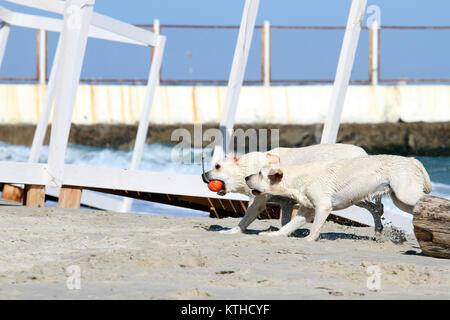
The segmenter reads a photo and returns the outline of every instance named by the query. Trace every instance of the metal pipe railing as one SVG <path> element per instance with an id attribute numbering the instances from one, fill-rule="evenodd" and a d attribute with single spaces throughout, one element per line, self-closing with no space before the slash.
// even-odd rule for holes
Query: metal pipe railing
<path id="1" fill-rule="evenodd" d="M 450 26 L 379 26 L 375 24 L 369 27 L 363 27 L 360 29 L 369 31 L 369 41 L 368 78 L 350 80 L 350 83 L 359 84 L 370 84 L 404 82 L 420 83 L 427 82 L 433 83 L 450 82 L 450 78 L 443 77 L 437 78 L 411 78 L 407 77 L 391 78 L 385 78 L 381 77 L 380 69 L 381 65 L 381 41 L 383 30 L 450 30 Z M 269 21 L 265 21 L 263 26 L 256 26 L 255 29 L 261 29 L 261 70 L 259 79 L 244 80 L 244 84 L 259 84 L 267 86 L 271 84 L 319 84 L 332 83 L 334 79 L 273 79 L 272 74 L 272 30 L 345 30 L 345 26 L 274 26 L 270 25 Z M 37 82 L 43 84 L 48 81 L 48 74 L 47 70 L 48 60 L 48 32 L 41 30 L 36 31 L 36 73 L 34 77 L 17 77 L 11 76 L 0 78 L 1 82 Z M 164 34 L 164 29 L 185 29 L 238 30 L 240 26 L 230 25 L 225 26 L 209 25 L 160 25 L 159 20 L 155 20 L 153 24 L 140 24 L 135 26 L 139 27 L 151 29 L 159 34 Z M 165 79 L 162 77 L 164 68 L 164 64 L 158 79 L 161 84 L 214 84 L 225 85 L 227 82 L 225 74 L 223 79 Z M 116 83 L 120 84 L 129 83 L 143 84 L 148 80 L 135 78 L 127 79 L 113 78 L 108 79 L 102 78 L 82 78 L 81 81 L 87 83 Z"/>

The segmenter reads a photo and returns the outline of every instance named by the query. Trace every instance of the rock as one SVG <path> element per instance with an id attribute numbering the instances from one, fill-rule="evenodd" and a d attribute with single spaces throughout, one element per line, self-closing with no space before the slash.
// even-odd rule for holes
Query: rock
<path id="1" fill-rule="evenodd" d="M 407 155 L 450 155 L 450 122 L 428 123 L 423 122 L 409 123 L 397 123 L 361 124 L 346 123 L 341 124 L 337 140 L 340 143 L 354 144 L 363 147 L 368 153 L 373 154 L 385 153 Z M 72 124 L 69 140 L 70 143 L 91 146 L 118 149 L 129 149 L 133 148 L 138 125 L 112 124 L 80 125 Z M 304 125 L 276 124 L 239 124 L 234 128 L 246 130 L 252 128 L 257 130 L 268 129 L 268 143 L 270 143 L 270 129 L 279 129 L 279 145 L 287 147 L 301 147 L 320 143 L 323 124 Z M 15 125 L 0 125 L 0 141 L 16 145 L 31 145 L 33 137 L 35 126 L 30 124 L 19 124 Z M 146 143 L 166 143 L 177 144 L 179 141 L 171 141 L 171 135 L 174 130 L 182 128 L 188 130 L 193 138 L 194 134 L 194 124 L 166 125 L 160 125 L 150 124 L 147 136 Z M 205 124 L 201 127 L 203 133 L 209 128 L 218 128 L 218 124 Z M 49 129 L 44 143 L 49 144 Z M 212 141 L 203 141 L 203 146 L 207 146 Z"/>

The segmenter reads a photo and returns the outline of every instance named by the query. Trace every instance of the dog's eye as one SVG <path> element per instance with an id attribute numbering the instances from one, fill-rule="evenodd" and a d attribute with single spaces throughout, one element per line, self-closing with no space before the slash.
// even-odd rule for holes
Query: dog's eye
<path id="1" fill-rule="evenodd" d="M 218 170 L 222 167 L 218 164 L 216 164 L 215 167 L 216 170 Z"/>

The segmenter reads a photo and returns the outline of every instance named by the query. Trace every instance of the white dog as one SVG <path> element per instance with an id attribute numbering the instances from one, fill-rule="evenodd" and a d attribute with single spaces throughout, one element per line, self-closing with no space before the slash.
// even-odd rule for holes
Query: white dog
<path id="1" fill-rule="evenodd" d="M 266 204 L 269 200 L 280 203 L 282 216 L 281 221 L 282 227 L 291 220 L 292 212 L 296 202 L 290 199 L 279 197 L 272 197 L 268 195 L 260 195 L 256 196 L 252 194 L 250 189 L 245 182 L 245 177 L 258 172 L 265 166 L 269 164 L 266 153 L 260 152 L 253 152 L 239 156 L 232 153 L 216 163 L 211 171 L 202 174 L 202 178 L 206 184 L 211 180 L 220 180 L 224 183 L 222 189 L 218 191 L 218 195 L 224 195 L 228 192 L 241 193 L 249 196 L 249 206 L 243 218 L 237 226 L 229 230 L 224 230 L 220 233 L 236 233 L 245 231 L 250 224 L 256 219 L 259 213 L 265 209 Z M 341 144 L 321 144 L 300 148 L 277 148 L 270 151 L 269 152 L 278 156 L 282 165 L 297 165 L 320 161 L 333 161 L 341 159 L 361 157 L 368 154 L 361 148 L 353 145 Z M 382 206 L 380 201 L 376 206 L 368 201 L 360 205 L 369 210 L 374 218 L 378 231 L 381 231 L 381 222 Z"/>
<path id="2" fill-rule="evenodd" d="M 316 240 L 323 225 L 331 210 L 339 210 L 368 200 L 379 199 L 383 196 L 389 194 L 397 207 L 405 212 L 412 213 L 413 207 L 423 194 L 431 192 L 431 184 L 429 176 L 422 164 L 417 159 L 390 155 L 365 156 L 357 158 L 340 160 L 330 163 L 314 163 L 298 166 L 281 166 L 279 156 L 267 154 L 270 165 L 265 166 L 259 173 L 246 177 L 246 183 L 255 195 L 277 195 L 294 199 L 307 210 L 302 210 L 305 214 L 298 215 L 278 231 L 265 234 L 272 236 L 288 235 L 314 216 L 314 221 L 307 239 L 309 241 Z"/>

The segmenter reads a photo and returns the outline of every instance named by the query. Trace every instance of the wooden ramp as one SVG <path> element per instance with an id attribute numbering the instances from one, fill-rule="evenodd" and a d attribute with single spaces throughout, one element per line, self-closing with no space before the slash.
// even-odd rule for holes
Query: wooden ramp
<path id="1" fill-rule="evenodd" d="M 223 199 L 215 198 L 178 195 L 146 192 L 142 192 L 122 190 L 91 188 L 85 188 L 88 190 L 111 194 L 159 203 L 209 212 L 211 218 L 237 217 L 241 217 L 244 215 L 248 205 L 248 201 L 243 200 Z M 278 219 L 280 215 L 280 210 L 278 206 L 269 204 L 265 210 L 260 214 L 259 218 L 264 219 Z"/>
<path id="2" fill-rule="evenodd" d="M 66 193 L 60 196 L 66 198 L 62 201 L 59 201 L 60 193 L 60 189 L 56 188 L 47 187 L 46 192 L 45 199 L 58 201 L 61 207 L 67 207 L 78 208 L 80 203 L 93 208 L 114 211 L 122 201 L 105 195 L 97 194 L 93 195 L 90 191 L 97 192 L 153 202 L 209 212 L 211 218 L 240 217 L 244 215 L 248 205 L 248 201 L 244 200 L 223 199 L 169 194 L 110 189 L 96 188 L 82 188 L 69 186 L 65 186 Z M 267 208 L 259 215 L 259 219 L 278 219 L 280 215 L 280 210 L 278 206 L 273 204 L 268 204 Z M 0 205 L 21 205 L 20 199 L 16 197 L 12 200 L 7 197 L 11 194 L 3 194 L 0 200 Z M 81 198 L 68 193 L 67 190 L 80 190 L 85 201 L 80 201 Z M 14 195 L 19 192 L 24 195 L 23 189 L 14 185 Z M 108 207 L 108 202 L 111 202 L 110 209 Z M 94 200 L 99 201 L 98 205 Z M 0 185 L 2 189 L 4 185 Z"/>
<path id="3" fill-rule="evenodd" d="M 80 201 L 87 206 L 98 209 L 101 206 L 97 206 L 95 201 L 99 201 L 101 196 L 100 204 L 103 209 L 108 206 L 108 201 L 111 202 L 110 206 L 112 211 L 122 201 L 105 195 L 108 194 L 136 199 L 180 207 L 209 212 L 211 218 L 222 218 L 231 217 L 238 218 L 243 216 L 248 206 L 248 201 L 245 200 L 225 199 L 197 196 L 190 196 L 149 192 L 144 192 L 110 189 L 87 187 L 89 188 L 83 188 L 82 193 L 88 201 Z M 266 209 L 259 214 L 258 219 L 280 219 L 280 207 L 276 204 L 268 203 Z M 366 226 L 366 224 L 353 221 L 347 218 L 331 214 L 328 220 L 347 225 L 356 226 Z M 59 189 L 47 187 L 45 199 L 58 201 L 59 204 Z M 79 208 L 80 203 L 67 198 L 64 203 L 73 205 L 64 205 L 63 207 Z M 20 202 L 4 199 L 0 199 L 0 205 L 21 205 Z M 66 186 L 66 190 L 77 190 L 82 188 Z M 90 191 L 96 192 L 94 196 Z M 86 203 L 91 203 L 91 205 L 86 205 Z M 104 193 L 102 195 L 97 193 Z"/>

